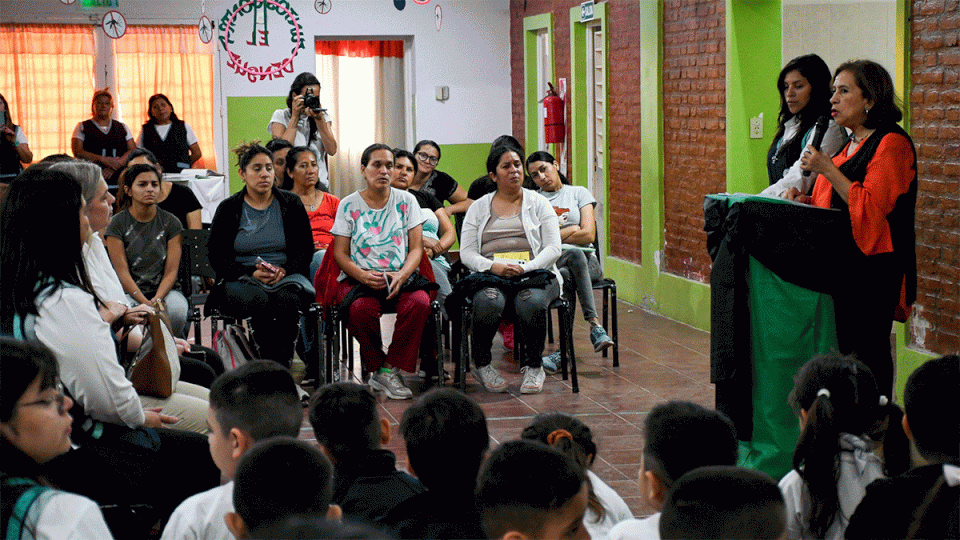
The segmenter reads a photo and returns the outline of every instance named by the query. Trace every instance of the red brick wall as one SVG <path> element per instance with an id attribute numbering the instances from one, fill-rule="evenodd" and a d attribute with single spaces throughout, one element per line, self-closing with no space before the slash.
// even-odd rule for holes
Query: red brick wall
<path id="1" fill-rule="evenodd" d="M 699 281 L 708 281 L 711 263 L 706 251 L 706 239 L 703 229 L 703 199 L 706 194 L 726 191 L 725 166 L 725 5 L 723 0 L 665 0 L 663 16 L 663 75 L 665 240 L 661 270 Z"/>
<path id="2" fill-rule="evenodd" d="M 608 78 L 609 195 L 607 202 L 610 211 L 611 237 L 611 255 L 641 263 L 640 134 L 641 121 L 640 112 L 640 8 L 637 2 L 617 1 L 607 2 Z M 570 8 L 579 6 L 580 2 L 576 0 L 511 0 L 511 61 L 513 126 L 514 135 L 523 142 L 524 127 L 523 58 L 523 17 L 552 12 L 554 19 L 554 46 L 553 53 L 556 78 L 570 78 L 570 33 L 569 18 Z M 629 231 L 629 234 L 616 234 L 615 231 Z"/>
<path id="3" fill-rule="evenodd" d="M 911 131 L 918 154 L 918 195 L 916 218 L 918 269 L 918 296 L 911 328 L 911 338 L 914 346 L 941 354 L 956 353 L 960 348 L 960 245 L 960 45 L 960 11 L 956 0 L 915 0 L 913 4 L 911 73 Z"/>

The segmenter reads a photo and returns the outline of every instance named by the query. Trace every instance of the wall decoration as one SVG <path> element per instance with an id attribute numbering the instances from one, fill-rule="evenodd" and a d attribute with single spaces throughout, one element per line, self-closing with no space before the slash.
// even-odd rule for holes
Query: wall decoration
<path id="1" fill-rule="evenodd" d="M 126 22 L 124 16 L 118 11 L 114 10 L 110 10 L 103 15 L 101 26 L 106 35 L 113 39 L 119 39 L 125 34 L 126 28 Z"/>
<path id="2" fill-rule="evenodd" d="M 442 20 L 442 10 L 440 5 L 435 6 L 435 19 L 436 29 L 438 32 L 441 30 Z"/>
<path id="3" fill-rule="evenodd" d="M 394 0 L 394 4 L 395 8 L 399 11 L 401 11 L 405 8 L 406 4 L 406 0 Z"/>
<path id="4" fill-rule="evenodd" d="M 332 7 L 332 0 L 315 0 L 315 10 L 319 13 L 323 15 L 329 13 Z"/>
<path id="5" fill-rule="evenodd" d="M 293 60 L 301 49 L 305 48 L 303 31 L 299 23 L 299 15 L 290 5 L 287 0 L 241 0 L 226 11 L 219 24 L 220 35 L 219 40 L 228 56 L 227 67 L 233 69 L 236 74 L 246 77 L 251 83 L 267 79 L 282 78 L 285 73 L 293 73 Z M 258 65 L 251 65 L 249 60 L 242 59 L 243 51 L 255 47 L 269 47 L 272 53 L 275 48 L 270 46 L 270 38 L 279 39 L 288 36 L 292 45 L 289 55 L 285 52 L 279 53 L 276 61 Z M 332 0 L 324 0 L 328 5 Z M 250 39 L 244 39 L 248 34 Z"/>
<path id="6" fill-rule="evenodd" d="M 423 5 L 424 5 L 430 2 L 430 0 L 413 0 L 416 4 Z"/>
<path id="7" fill-rule="evenodd" d="M 61 2 L 62 3 L 66 5 L 70 5 L 76 2 L 76 0 L 60 0 Z"/>
<path id="8" fill-rule="evenodd" d="M 214 23 L 205 15 L 203 15 L 198 22 L 198 33 L 200 40 L 207 45 L 212 40 L 214 28 L 215 28 Z"/>

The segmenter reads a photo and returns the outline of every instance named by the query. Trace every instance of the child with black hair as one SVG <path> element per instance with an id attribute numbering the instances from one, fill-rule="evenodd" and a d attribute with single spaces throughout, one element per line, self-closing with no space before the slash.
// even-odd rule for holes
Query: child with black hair
<path id="1" fill-rule="evenodd" d="M 408 500 L 395 508 L 384 522 L 388 527 L 388 531 L 398 538 L 429 538 L 433 539 L 482 538 L 484 534 L 476 507 L 474 494 L 479 470 L 489 447 L 489 438 L 485 415 L 479 405 L 457 390 L 450 388 L 436 388 L 427 392 L 404 412 L 399 429 L 405 441 L 410 470 L 420 479 L 427 491 Z"/>
<path id="2" fill-rule="evenodd" d="M 914 468 L 896 477 L 878 480 L 868 486 L 865 495 L 850 520 L 846 533 L 847 539 L 910 538 L 960 538 L 960 408 L 956 402 L 960 387 L 960 356 L 950 355 L 928 361 L 915 370 L 907 380 L 904 393 L 905 414 L 901 423 L 915 451 L 913 456 Z"/>
<path id="3" fill-rule="evenodd" d="M 785 530 L 785 510 L 783 498 L 774 479 L 762 472 L 733 466 L 712 466 L 699 468 L 687 473 L 677 480 L 667 497 L 659 524 L 660 537 L 664 539 L 683 539 L 687 540 L 730 539 L 773 540 L 783 538 Z"/>
<path id="4" fill-rule="evenodd" d="M 477 504 L 486 538 L 498 540 L 523 540 L 537 538 L 561 538 L 569 540 L 585 540 L 590 537 L 583 522 L 588 504 L 588 487 L 586 474 L 573 458 L 539 442 L 527 440 L 506 442 L 492 453 L 481 470 L 476 493 Z"/>
<path id="5" fill-rule="evenodd" d="M 342 516 L 339 507 L 330 503 L 333 491 L 332 478 L 332 467 L 329 461 L 315 446 L 293 438 L 280 436 L 257 442 L 241 459 L 237 467 L 233 491 L 233 501 L 236 511 L 227 513 L 225 519 L 228 528 L 238 540 L 249 538 L 256 539 L 277 538 L 269 532 L 292 516 L 306 516 L 314 518 L 325 516 L 329 520 L 338 520 Z"/>
<path id="6" fill-rule="evenodd" d="M 677 480 L 687 472 L 703 466 L 736 465 L 738 458 L 738 442 L 733 422 L 722 413 L 691 402 L 681 401 L 671 401 L 655 406 L 650 412 L 645 422 L 644 433 L 645 444 L 641 456 L 640 474 L 638 479 L 642 494 L 650 504 L 658 509 L 662 508 L 669 491 Z M 610 530 L 608 538 L 612 540 L 659 540 L 659 522 L 662 514 L 657 513 L 643 519 L 629 519 L 619 523 Z"/>
<path id="7" fill-rule="evenodd" d="M 785 475 L 779 484 L 787 504 L 788 536 L 795 540 L 817 538 L 842 539 L 850 516 L 863 497 L 866 486 L 886 474 L 898 474 L 908 467 L 908 446 L 900 425 L 902 411 L 886 397 L 880 394 L 872 372 L 866 365 L 852 357 L 829 354 L 812 358 L 798 371 L 789 399 L 800 417 L 801 429 L 793 460 L 794 469 Z M 873 440 L 881 440 L 883 461 L 875 453 Z"/>
<path id="8" fill-rule="evenodd" d="M 224 521 L 224 515 L 233 511 L 233 480 L 240 459 L 256 442 L 270 437 L 283 436 L 295 437 L 299 435 L 303 414 L 295 382 L 287 369 L 272 361 L 259 360 L 247 363 L 217 378 L 210 389 L 210 404 L 207 415 L 210 452 L 223 477 L 231 481 L 225 484 L 190 497 L 177 507 L 163 532 L 162 540 L 229 540 L 231 535 Z"/>
<path id="9" fill-rule="evenodd" d="M 596 540 L 606 538 L 612 527 L 618 523 L 634 517 L 629 507 L 618 494 L 590 469 L 597 455 L 597 446 L 590 428 L 578 419 L 568 414 L 559 412 L 539 413 L 522 432 L 520 438 L 542 442 L 572 457 L 586 472 L 588 479 L 588 506 L 584 523 L 591 537 Z"/>
<path id="10" fill-rule="evenodd" d="M 391 438 L 390 421 L 379 415 L 377 398 L 368 388 L 352 382 L 338 382 L 324 385 L 310 398 L 309 417 L 318 445 L 334 467 L 333 502 L 341 507 L 345 515 L 352 520 L 380 525 L 388 513 L 398 505 L 423 492 L 424 488 L 416 478 L 396 469 L 396 458 L 393 452 L 382 448 Z"/>

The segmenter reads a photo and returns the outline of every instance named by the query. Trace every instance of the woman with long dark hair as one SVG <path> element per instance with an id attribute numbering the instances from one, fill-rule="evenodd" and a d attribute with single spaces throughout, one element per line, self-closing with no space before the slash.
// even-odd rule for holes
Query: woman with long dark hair
<path id="1" fill-rule="evenodd" d="M 23 169 L 23 164 L 32 162 L 33 156 L 26 137 L 21 127 L 13 122 L 10 108 L 4 96 L 0 93 L 0 181 L 9 182 L 9 178 L 5 179 L 3 177 L 12 177 L 20 173 Z"/>
<path id="2" fill-rule="evenodd" d="M 336 155 L 338 148 L 337 141 L 332 131 L 330 117 L 322 107 L 319 97 L 321 86 L 319 81 L 313 73 L 305 72 L 299 74 L 292 83 L 286 101 L 287 108 L 275 111 L 268 125 L 268 130 L 272 138 L 286 140 L 296 147 L 305 146 L 310 148 L 315 152 L 318 165 L 318 179 L 325 187 L 330 187 L 326 155 Z"/>
<path id="3" fill-rule="evenodd" d="M 138 146 L 148 149 L 156 155 L 164 173 L 178 173 L 184 169 L 191 168 L 202 156 L 198 140 L 191 126 L 178 118 L 170 101 L 164 94 L 155 94 L 148 99 L 148 120 L 143 126 L 137 141 Z"/>
<path id="4" fill-rule="evenodd" d="M 792 59 L 781 70 L 777 80 L 777 87 L 780 97 L 780 110 L 777 121 L 777 131 L 767 155 L 767 168 L 770 186 L 762 194 L 780 197 L 792 186 L 805 194 L 811 191 L 815 177 L 803 175 L 799 163 L 802 150 L 811 140 L 814 134 L 814 126 L 818 119 L 830 114 L 830 94 L 831 74 L 825 62 L 814 53 Z M 822 152 L 832 156 L 846 141 L 846 132 L 831 120 L 821 144 Z"/>

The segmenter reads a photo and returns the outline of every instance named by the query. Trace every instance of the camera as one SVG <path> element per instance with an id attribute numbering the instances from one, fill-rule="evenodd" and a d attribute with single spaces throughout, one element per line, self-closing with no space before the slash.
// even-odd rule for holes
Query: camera
<path id="1" fill-rule="evenodd" d="M 304 96 L 304 106 L 311 109 L 316 113 L 320 113 L 321 111 L 320 101 L 318 96 L 314 95 L 312 89 L 308 89 Z"/>

